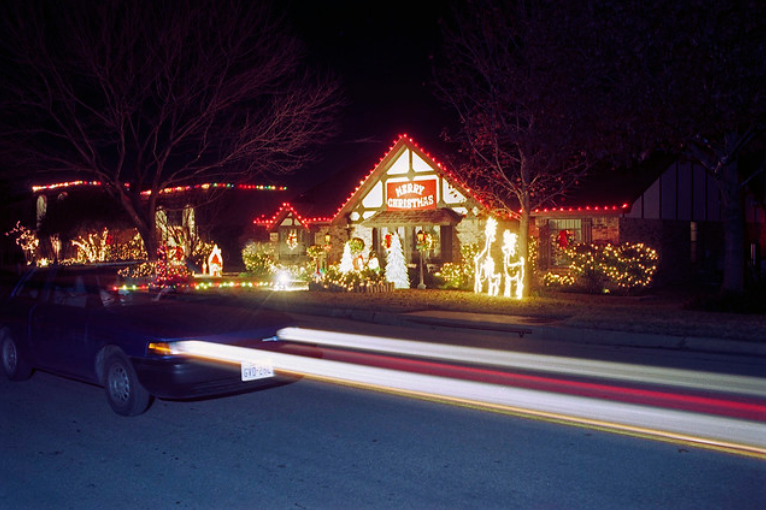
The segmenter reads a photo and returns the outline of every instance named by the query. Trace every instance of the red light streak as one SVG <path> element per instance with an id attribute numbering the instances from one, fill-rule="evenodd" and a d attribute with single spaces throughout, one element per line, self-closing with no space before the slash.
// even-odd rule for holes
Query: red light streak
<path id="1" fill-rule="evenodd" d="M 737 401 L 702 396 L 595 383 L 568 380 L 542 376 L 513 373 L 490 369 L 447 364 L 438 362 L 409 359 L 391 356 L 323 348 L 324 359 L 332 360 L 422 374 L 501 385 L 505 385 L 578 396 L 638 404 L 766 422 L 766 404 L 761 402 Z"/>

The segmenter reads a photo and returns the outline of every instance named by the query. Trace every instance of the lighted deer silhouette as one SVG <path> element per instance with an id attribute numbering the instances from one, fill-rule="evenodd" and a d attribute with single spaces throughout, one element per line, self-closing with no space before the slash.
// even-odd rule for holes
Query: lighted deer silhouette
<path id="1" fill-rule="evenodd" d="M 475 273 L 475 280 L 474 289 L 475 293 L 481 293 L 484 286 L 484 282 L 487 282 L 487 293 L 494 296 L 498 294 L 501 275 L 495 272 L 495 264 L 490 252 L 496 237 L 497 221 L 490 217 L 487 221 L 485 229 L 485 244 L 483 249 L 474 256 Z"/>
<path id="2" fill-rule="evenodd" d="M 504 240 L 502 248 L 503 256 L 503 270 L 505 279 L 504 284 L 504 296 L 510 298 L 512 287 L 515 287 L 514 298 L 521 299 L 523 295 L 524 257 L 519 257 L 518 262 L 511 262 L 511 260 L 516 254 L 517 235 L 507 230 L 503 234 Z M 511 270 L 515 271 L 512 277 Z"/>

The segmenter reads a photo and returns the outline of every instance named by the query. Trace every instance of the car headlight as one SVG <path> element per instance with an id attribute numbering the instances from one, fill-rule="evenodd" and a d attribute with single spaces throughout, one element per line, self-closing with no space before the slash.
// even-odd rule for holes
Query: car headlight
<path id="1" fill-rule="evenodd" d="M 162 356 L 177 355 L 183 352 L 172 342 L 150 342 L 147 346 L 147 353 Z"/>

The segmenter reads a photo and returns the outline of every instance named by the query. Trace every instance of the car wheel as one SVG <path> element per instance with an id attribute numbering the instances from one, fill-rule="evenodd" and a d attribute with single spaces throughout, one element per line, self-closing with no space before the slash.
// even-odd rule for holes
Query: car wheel
<path id="1" fill-rule="evenodd" d="M 106 357 L 104 365 L 104 384 L 108 403 L 115 413 L 124 416 L 135 416 L 141 414 L 149 407 L 151 396 L 148 392 L 140 383 L 133 367 L 129 360 L 121 353 L 113 352 Z"/>
<path id="2" fill-rule="evenodd" d="M 3 370 L 9 380 L 18 381 L 28 379 L 32 373 L 32 369 L 20 351 L 17 343 L 10 335 L 6 335 L 0 342 L 0 356 Z"/>

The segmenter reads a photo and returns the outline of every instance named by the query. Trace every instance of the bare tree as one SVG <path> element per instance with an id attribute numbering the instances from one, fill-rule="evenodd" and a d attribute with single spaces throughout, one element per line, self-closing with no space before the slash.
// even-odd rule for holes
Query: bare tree
<path id="1" fill-rule="evenodd" d="M 603 123 L 601 95 L 592 93 L 594 87 L 604 88 L 605 81 L 599 82 L 601 65 L 593 48 L 584 48 L 569 18 L 559 17 L 554 2 L 494 2 L 490 0 L 473 0 L 461 11 L 456 11 L 455 23 L 444 28 L 444 62 L 436 65 L 436 79 L 441 98 L 460 116 L 460 130 L 447 136 L 459 143 L 464 157 L 458 168 L 477 194 L 498 213 L 509 213 L 520 216 L 519 255 L 529 262 L 528 239 L 530 212 L 539 207 L 554 203 L 575 185 L 596 161 L 595 152 L 609 146 L 584 135 L 598 130 Z M 526 269 L 524 288 L 528 293 L 531 270 Z"/>
<path id="2" fill-rule="evenodd" d="M 527 212 L 567 191 L 593 163 L 599 161 L 630 163 L 660 149 L 698 162 L 715 178 L 721 198 L 725 237 L 723 292 L 741 292 L 744 287 L 744 223 L 743 190 L 762 176 L 765 165 L 742 165 L 743 154 L 753 153 L 763 143 L 766 119 L 766 3 L 753 1 L 684 0 L 670 3 L 663 0 L 607 0 L 583 3 L 550 0 L 501 2 L 490 0 L 471 0 L 453 28 L 446 30 L 446 63 L 437 77 L 443 97 L 460 114 L 461 130 L 457 137 L 468 157 L 467 174 L 480 190 L 507 209 L 521 208 L 521 250 L 526 255 Z"/>
<path id="3" fill-rule="evenodd" d="M 121 204 L 141 234 L 151 258 L 157 250 L 155 214 L 160 189 L 202 182 L 243 182 L 257 175 L 286 173 L 301 168 L 312 156 L 311 149 L 332 134 L 338 98 L 336 82 L 308 71 L 302 64 L 302 47 L 281 18 L 266 3 L 233 0 L 128 2 L 117 0 L 6 2 L 3 9 L 2 76 L 2 141 L 7 158 L 21 172 L 30 170 L 100 180 L 110 195 Z"/>
<path id="4" fill-rule="evenodd" d="M 721 289 L 723 293 L 742 293 L 745 281 L 744 190 L 764 169 L 763 164 L 745 165 L 743 157 L 763 143 L 766 120 L 766 6 L 763 2 L 698 0 L 668 3 L 658 0 L 648 2 L 635 0 L 621 4 L 621 16 L 642 21 L 632 29 L 643 38 L 643 45 L 636 47 L 636 57 L 641 65 L 625 71 L 634 76 L 634 86 L 625 91 L 634 103 L 636 123 L 686 157 L 701 164 L 715 179 L 721 197 L 725 239 L 724 271 Z"/>

